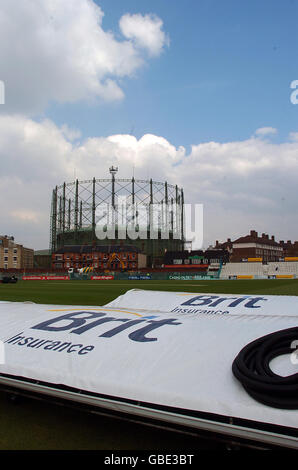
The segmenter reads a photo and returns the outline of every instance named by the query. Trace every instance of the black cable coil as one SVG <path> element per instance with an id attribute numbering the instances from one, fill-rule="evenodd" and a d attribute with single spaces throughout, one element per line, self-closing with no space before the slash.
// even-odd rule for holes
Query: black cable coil
<path id="1" fill-rule="evenodd" d="M 284 409 L 298 409 L 298 373 L 293 374 L 285 377 L 275 374 L 271 369 L 269 365 L 273 358 L 281 355 L 294 353 L 293 345 L 295 340 L 298 344 L 298 327 L 294 327 L 272 333 L 257 339 L 244 347 L 233 361 L 232 368 L 233 373 L 243 386 L 249 395 L 259 402 L 272 407 Z"/>

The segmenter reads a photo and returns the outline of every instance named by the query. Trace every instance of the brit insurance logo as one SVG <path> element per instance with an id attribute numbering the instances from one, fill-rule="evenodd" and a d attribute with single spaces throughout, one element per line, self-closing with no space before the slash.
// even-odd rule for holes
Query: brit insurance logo
<path id="1" fill-rule="evenodd" d="M 219 295 L 200 294 L 196 296 L 189 294 L 183 294 L 185 293 L 177 295 L 186 296 L 192 296 L 171 310 L 171 313 L 187 315 L 195 315 L 200 314 L 217 315 L 228 314 L 232 313 L 234 308 L 241 307 L 251 309 L 262 309 L 264 304 L 268 299 L 261 297 L 250 296 L 250 295 L 238 297 L 227 297 Z"/>
<path id="2" fill-rule="evenodd" d="M 43 321 L 31 327 L 29 332 L 20 332 L 6 340 L 5 343 L 16 346 L 55 352 L 72 354 L 76 354 L 80 356 L 88 354 L 94 350 L 96 346 L 96 341 L 92 344 L 86 344 L 85 339 L 85 333 L 92 330 L 99 342 L 102 338 L 109 339 L 121 334 L 127 334 L 128 340 L 139 343 L 143 343 L 154 342 L 158 340 L 158 331 L 162 328 L 176 326 L 183 323 L 174 318 L 160 318 L 155 315 L 143 315 L 131 312 L 125 312 L 126 314 L 130 313 L 135 316 L 127 318 L 127 315 L 122 316 L 120 310 L 99 309 L 71 311 L 64 309 L 67 313 Z M 66 332 L 67 341 L 60 337 Z M 113 315 L 113 311 L 120 313 L 120 316 Z"/>

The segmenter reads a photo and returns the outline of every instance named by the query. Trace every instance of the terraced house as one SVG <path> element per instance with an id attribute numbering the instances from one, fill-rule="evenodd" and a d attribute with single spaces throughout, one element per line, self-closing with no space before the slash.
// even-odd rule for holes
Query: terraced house
<path id="1" fill-rule="evenodd" d="M 34 261 L 34 249 L 27 248 L 20 244 L 15 243 L 13 236 L 3 235 L 5 236 L 0 236 L 0 269 L 8 270 L 15 269 L 32 269 Z"/>

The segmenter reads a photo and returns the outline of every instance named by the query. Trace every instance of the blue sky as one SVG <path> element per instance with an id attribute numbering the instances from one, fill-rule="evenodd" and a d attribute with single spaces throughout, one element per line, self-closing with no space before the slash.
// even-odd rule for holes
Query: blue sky
<path id="1" fill-rule="evenodd" d="M 103 28 L 121 37 L 118 24 L 119 18 L 126 13 L 154 13 L 163 20 L 165 32 L 169 35 L 170 45 L 158 58 L 136 72 L 135 78 L 123 78 L 122 85 L 125 95 L 123 102 L 96 106 L 83 104 L 50 106 L 45 113 L 58 124 L 66 122 L 80 129 L 85 136 L 133 133 L 139 138 L 145 133 L 162 135 L 176 145 L 188 146 L 202 142 L 213 140 L 222 142 L 248 138 L 258 127 L 271 126 L 279 129 L 275 139 L 282 142 L 290 131 L 298 130 L 298 109 L 290 103 L 290 83 L 297 75 L 297 27 L 298 3 L 290 0 L 280 1 L 275 0 L 249 1 L 223 0 L 151 1 L 96 0 L 104 12 Z"/>
<path id="2" fill-rule="evenodd" d="M 204 204 L 204 246 L 228 238 L 235 239 L 252 229 L 286 240 L 298 240 L 297 193 L 298 165 L 298 106 L 291 102 L 291 82 L 298 79 L 298 2 L 293 0 L 185 0 L 40 0 L 0 0 L 0 79 L 5 85 L 5 104 L 0 104 L 0 159 L 3 165 L 0 180 L 0 200 L 10 202 L 0 206 L 3 233 L 12 234 L 21 242 L 39 250 L 49 245 L 49 214 L 52 188 L 76 177 L 82 180 L 107 177 L 110 164 L 119 166 L 119 177 L 131 177 L 134 168 L 136 178 L 166 181 L 184 188 L 186 202 Z"/>

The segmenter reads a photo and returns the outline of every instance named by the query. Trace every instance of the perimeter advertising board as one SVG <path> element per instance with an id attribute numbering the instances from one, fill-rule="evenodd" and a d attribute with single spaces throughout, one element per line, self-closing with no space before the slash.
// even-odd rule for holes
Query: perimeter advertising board
<path id="1" fill-rule="evenodd" d="M 26 280 L 24 281 L 31 280 L 55 280 L 53 281 L 62 280 L 69 280 L 69 276 L 61 275 L 62 276 L 56 275 L 40 275 L 42 276 L 34 275 L 24 275 L 23 277 L 22 275 L 22 280 Z"/>
<path id="2" fill-rule="evenodd" d="M 91 280 L 113 280 L 114 278 L 114 276 L 112 275 L 94 275 L 96 276 L 91 276 Z"/>

